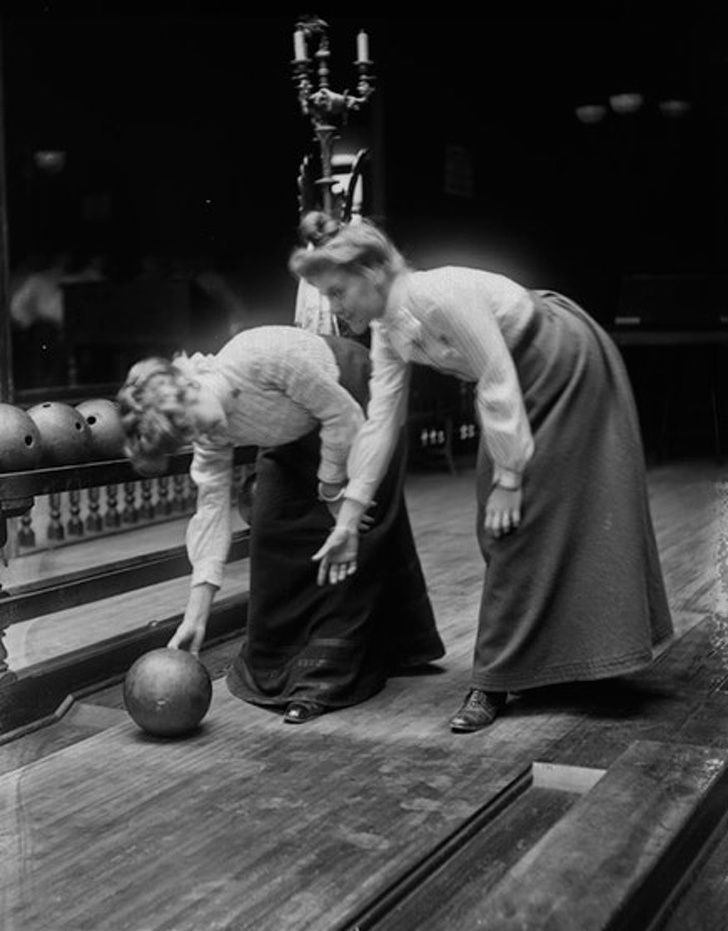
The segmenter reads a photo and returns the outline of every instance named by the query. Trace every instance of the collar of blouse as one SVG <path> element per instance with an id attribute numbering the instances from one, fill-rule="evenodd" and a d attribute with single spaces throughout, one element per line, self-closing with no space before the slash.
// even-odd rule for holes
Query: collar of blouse
<path id="1" fill-rule="evenodd" d="M 404 274 L 398 277 L 392 285 L 387 301 L 385 311 L 379 322 L 387 337 L 398 353 L 405 361 L 411 361 L 414 345 L 422 343 L 423 335 L 423 328 L 422 324 L 407 307 L 407 301 L 406 288 L 408 275 Z"/>

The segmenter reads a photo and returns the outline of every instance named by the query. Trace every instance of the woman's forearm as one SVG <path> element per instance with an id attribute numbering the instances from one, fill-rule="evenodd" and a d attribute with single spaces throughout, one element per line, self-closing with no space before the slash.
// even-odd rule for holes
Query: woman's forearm
<path id="1" fill-rule="evenodd" d="M 191 585 L 188 598 L 187 611 L 188 614 L 193 614 L 197 617 L 204 617 L 205 621 L 209 615 L 215 595 L 218 590 L 218 587 L 208 582 L 203 582 Z"/>
<path id="2" fill-rule="evenodd" d="M 367 507 L 364 503 L 352 498 L 345 497 L 337 516 L 336 523 L 337 527 L 343 527 L 354 533 L 358 532 L 359 525 L 362 517 Z"/>

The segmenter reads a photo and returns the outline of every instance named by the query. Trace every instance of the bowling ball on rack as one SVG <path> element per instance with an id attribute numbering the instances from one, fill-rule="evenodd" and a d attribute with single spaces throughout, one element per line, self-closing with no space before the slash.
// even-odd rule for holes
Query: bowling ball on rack
<path id="1" fill-rule="evenodd" d="M 76 405 L 76 409 L 84 418 L 89 428 L 91 451 L 94 459 L 103 460 L 122 458 L 124 454 L 125 435 L 121 421 L 119 407 L 114 401 L 104 398 L 95 398 L 86 400 Z"/>
<path id="2" fill-rule="evenodd" d="M 72 465 L 88 462 L 91 458 L 90 431 L 85 419 L 74 407 L 66 403 L 57 401 L 41 402 L 30 408 L 27 413 L 35 423 L 40 433 L 42 454 L 41 464 L 50 467 Z"/>
<path id="3" fill-rule="evenodd" d="M 123 686 L 124 703 L 131 718 L 141 729 L 151 735 L 161 737 L 176 737 L 188 734 L 198 727 L 208 711 L 212 698 L 212 683 L 207 668 L 195 657 L 187 651 L 165 647 L 151 650 L 137 659 L 127 672 Z"/>
<path id="4" fill-rule="evenodd" d="M 23 409 L 7 403 L 0 403 L 0 472 L 25 471 L 37 468 L 41 461 L 42 450 L 40 433 L 35 423 Z"/>

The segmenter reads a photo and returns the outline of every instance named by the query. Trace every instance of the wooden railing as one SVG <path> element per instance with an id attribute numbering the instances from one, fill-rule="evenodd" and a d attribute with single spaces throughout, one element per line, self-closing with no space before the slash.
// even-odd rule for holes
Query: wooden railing
<path id="1" fill-rule="evenodd" d="M 151 478 L 125 480 L 120 484 L 110 482 L 103 486 L 90 486 L 84 489 L 75 486 L 66 491 L 55 491 L 36 497 L 33 508 L 7 521 L 6 557 L 11 559 L 82 542 L 88 539 L 114 535 L 148 524 L 158 524 L 192 514 L 196 505 L 196 489 L 188 474 L 181 473 Z M 236 473 L 245 470 L 245 466 L 237 466 Z"/>

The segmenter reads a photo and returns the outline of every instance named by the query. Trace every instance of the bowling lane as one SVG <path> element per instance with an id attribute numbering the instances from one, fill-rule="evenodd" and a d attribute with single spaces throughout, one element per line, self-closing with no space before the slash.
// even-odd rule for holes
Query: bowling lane
<path id="1" fill-rule="evenodd" d="M 519 702 L 484 732 L 466 737 L 450 734 L 446 720 L 459 703 L 467 680 L 482 569 L 471 539 L 472 484 L 468 475 L 448 479 L 448 506 L 432 491 L 428 478 L 412 484 L 413 517 L 448 655 L 429 675 L 391 679 L 386 689 L 368 703 L 295 727 L 283 725 L 276 715 L 235 701 L 218 681 L 204 729 L 191 740 L 161 744 L 147 738 L 129 721 L 0 778 L 0 926 L 19 931 L 108 931 L 156 931 L 333 929 L 506 786 L 535 761 L 606 768 L 637 739 L 728 747 L 724 604 L 715 598 L 722 589 L 713 550 L 722 534 L 715 492 L 726 488 L 723 471 L 686 475 L 667 468 L 651 475 L 651 492 L 672 607 L 681 637 L 642 680 L 644 694 L 636 706 L 607 687 L 604 696 Z"/>
<path id="2" fill-rule="evenodd" d="M 507 716 L 487 734 L 462 739 L 446 730 L 447 713 L 461 690 L 461 673 L 394 679 L 383 693 L 368 704 L 327 716 L 302 727 L 284 725 L 277 715 L 233 700 L 221 681 L 216 682 L 211 710 L 200 733 L 189 739 L 164 743 L 145 736 L 130 720 L 0 779 L 1 836 L 4 842 L 1 900 L 4 926 L 37 931 L 63 928 L 94 931 L 229 928 L 268 931 L 319 929 L 328 931 L 512 781 L 557 738 L 566 734 L 577 722 L 571 714 L 541 716 L 538 727 Z"/>

